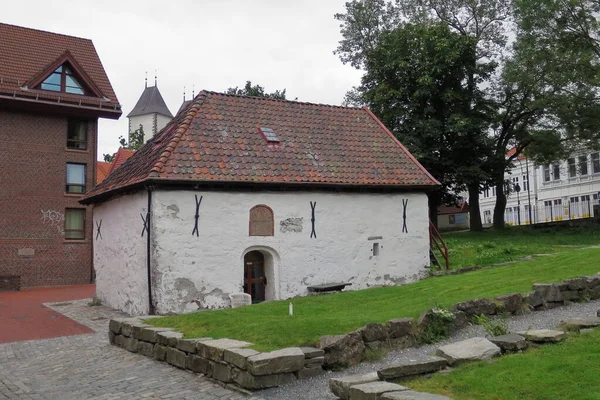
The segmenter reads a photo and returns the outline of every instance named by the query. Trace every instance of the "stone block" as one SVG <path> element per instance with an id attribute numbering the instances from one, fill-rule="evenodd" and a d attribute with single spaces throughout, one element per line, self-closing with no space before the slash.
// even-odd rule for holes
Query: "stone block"
<path id="1" fill-rule="evenodd" d="M 372 373 L 361 375 L 354 375 L 346 376 L 339 378 L 335 378 L 329 379 L 329 387 L 332 393 L 343 400 L 349 400 L 349 390 L 351 386 L 367 383 L 379 381 L 378 373 L 373 371 Z"/>
<path id="2" fill-rule="evenodd" d="M 541 296 L 544 303 L 552 303 L 561 302 L 564 300 L 557 284 L 533 284 L 533 292 L 538 292 Z"/>
<path id="3" fill-rule="evenodd" d="M 383 325 L 376 323 L 370 323 L 357 330 L 359 332 L 362 334 L 363 341 L 366 343 L 370 342 L 381 341 L 385 340 L 387 337 L 387 329 Z"/>
<path id="4" fill-rule="evenodd" d="M 448 397 L 445 396 L 434 394 L 414 391 L 410 390 L 405 391 L 384 393 L 381 397 L 381 400 L 452 400 Z"/>
<path id="5" fill-rule="evenodd" d="M 483 338 L 473 338 L 450 344 L 440 347 L 436 352 L 437 356 L 445 358 L 451 366 L 457 365 L 466 362 L 473 361 L 486 360 L 498 355 L 501 353 L 501 349 L 487 339 Z"/>
<path id="6" fill-rule="evenodd" d="M 455 317 L 454 322 L 451 328 L 452 331 L 456 331 L 465 327 L 469 324 L 469 320 L 467 314 L 461 311 L 454 311 Z"/>
<path id="7" fill-rule="evenodd" d="M 121 335 L 116 335 L 114 340 L 114 344 L 119 347 L 124 348 L 125 340 L 125 336 Z"/>
<path id="8" fill-rule="evenodd" d="M 199 343 L 198 339 L 186 339 L 182 338 L 177 340 L 176 345 L 175 347 L 179 350 L 183 351 L 190 354 L 195 354 L 197 351 L 197 344 Z"/>
<path id="9" fill-rule="evenodd" d="M 349 392 L 349 400 L 379 400 L 384 393 L 392 392 L 405 391 L 409 388 L 389 382 L 378 381 L 380 382 L 373 382 L 356 385 L 350 387 Z"/>
<path id="10" fill-rule="evenodd" d="M 242 387 L 247 389 L 254 390 L 263 389 L 285 385 L 296 381 L 296 376 L 292 373 L 285 373 L 270 375 L 254 376 L 246 371 L 236 370 L 233 378 L 236 383 Z"/>
<path id="11" fill-rule="evenodd" d="M 447 366 L 448 362 L 445 358 L 437 357 L 429 357 L 422 360 L 407 360 L 400 363 L 389 366 L 382 369 L 377 372 L 378 377 L 383 380 L 392 380 L 411 376 L 431 373 L 439 371 Z"/>
<path id="12" fill-rule="evenodd" d="M 325 371 L 321 368 L 305 368 L 294 373 L 295 375 L 298 380 L 307 379 L 318 376 L 324 373 Z"/>
<path id="13" fill-rule="evenodd" d="M 252 303 L 251 295 L 250 295 L 246 293 L 236 293 L 234 294 L 230 294 L 229 296 L 232 308 L 236 308 L 244 306 L 251 305 Z"/>
<path id="14" fill-rule="evenodd" d="M 197 350 L 198 354 L 207 359 L 215 361 L 222 361 L 224 352 L 227 349 L 237 349 L 247 347 L 253 345 L 248 342 L 229 339 L 210 339 L 208 340 L 202 340 L 198 343 Z"/>
<path id="15" fill-rule="evenodd" d="M 523 298 L 520 293 L 512 293 L 507 295 L 499 296 L 495 297 L 495 299 L 500 305 L 501 311 L 506 312 L 513 314 L 518 314 L 522 311 L 523 303 Z"/>
<path id="16" fill-rule="evenodd" d="M 562 296 L 565 301 L 572 301 L 579 300 L 582 295 L 579 290 L 570 290 L 572 291 L 567 291 L 561 292 Z"/>
<path id="17" fill-rule="evenodd" d="M 197 373 L 201 373 L 207 376 L 212 376 L 214 363 L 208 360 L 197 355 L 191 355 L 191 354 L 187 356 L 186 363 L 186 368 L 192 371 Z"/>
<path id="18" fill-rule="evenodd" d="M 109 342 L 111 345 L 115 345 L 115 339 L 117 335 L 114 332 L 110 331 L 108 333 Z"/>
<path id="19" fill-rule="evenodd" d="M 147 328 L 151 328 L 151 326 L 141 323 L 137 324 L 132 324 L 132 334 L 133 338 L 140 340 L 142 331 Z"/>
<path id="20" fill-rule="evenodd" d="M 304 368 L 304 363 L 305 357 L 303 352 L 298 348 L 286 348 L 284 349 L 278 350 L 266 353 L 262 353 L 248 357 L 246 367 L 247 371 L 253 375 L 268 375 L 294 372 Z"/>
<path id="21" fill-rule="evenodd" d="M 508 334 L 506 335 L 498 336 L 490 338 L 489 340 L 496 345 L 501 349 L 503 353 L 517 352 L 526 349 L 528 346 L 528 344 L 524 337 L 516 334 Z"/>
<path id="22" fill-rule="evenodd" d="M 112 332 L 117 335 L 121 333 L 121 324 L 120 320 L 115 319 L 111 319 L 109 323 L 109 331 Z"/>
<path id="23" fill-rule="evenodd" d="M 138 340 L 131 337 L 125 337 L 123 343 L 123 348 L 131 352 L 137 352 L 138 342 Z"/>
<path id="24" fill-rule="evenodd" d="M 600 273 L 596 275 L 582 277 L 586 282 L 588 289 L 593 289 L 597 287 L 600 287 Z"/>
<path id="25" fill-rule="evenodd" d="M 389 343 L 386 339 L 386 341 L 381 341 L 365 342 L 365 349 L 368 350 L 373 350 L 377 351 L 381 350 L 385 350 L 389 348 Z"/>
<path id="26" fill-rule="evenodd" d="M 490 300 L 485 298 L 477 299 L 470 300 L 463 302 L 458 303 L 454 306 L 453 310 L 460 311 L 464 312 L 467 316 L 476 315 L 495 315 L 497 312 L 497 306 L 494 302 Z"/>
<path id="27" fill-rule="evenodd" d="M 414 318 L 402 318 L 398 319 L 392 319 L 387 322 L 388 338 L 390 339 L 401 338 L 412 334 L 415 329 L 416 322 Z"/>
<path id="28" fill-rule="evenodd" d="M 517 334 L 523 336 L 527 340 L 536 343 L 541 343 L 558 342 L 563 340 L 565 336 L 563 331 L 552 330 L 546 329 L 542 329 L 538 330 L 532 330 L 517 332 Z"/>
<path id="29" fill-rule="evenodd" d="M 259 352 L 255 350 L 251 349 L 241 349 L 236 348 L 232 349 L 225 349 L 223 353 L 223 360 L 241 369 L 245 369 L 246 367 L 247 358 L 254 355 L 259 354 Z"/>
<path id="30" fill-rule="evenodd" d="M 527 304 L 533 308 L 536 308 L 541 306 L 545 303 L 540 292 L 532 291 L 526 294 L 524 298 Z"/>
<path id="31" fill-rule="evenodd" d="M 316 358 L 309 359 L 305 359 L 304 362 L 304 367 L 307 368 L 321 368 L 321 370 L 324 363 L 324 357 L 314 357 Z"/>
<path id="32" fill-rule="evenodd" d="M 170 364 L 174 366 L 182 369 L 186 369 L 186 353 L 168 346 L 166 354 L 166 361 Z"/>
<path id="33" fill-rule="evenodd" d="M 166 360 L 166 356 L 167 346 L 157 344 L 154 345 L 153 354 L 153 358 L 159 361 L 164 361 Z"/>
<path id="34" fill-rule="evenodd" d="M 156 335 L 157 343 L 166 346 L 172 347 L 176 347 L 177 341 L 182 338 L 183 338 L 183 333 L 172 331 L 165 331 L 161 332 L 158 332 Z"/>
<path id="35" fill-rule="evenodd" d="M 324 350 L 325 356 L 325 366 L 329 368 L 344 367 L 358 364 L 363 359 L 365 348 L 361 333 L 356 332 L 352 332 L 345 335 L 325 336 L 321 337 L 319 347 Z"/>
<path id="36" fill-rule="evenodd" d="M 600 286 L 590 289 L 589 294 L 590 292 L 590 299 L 595 300 L 600 299 Z"/>
<path id="37" fill-rule="evenodd" d="M 388 339 L 387 343 L 387 347 L 390 349 L 402 349 L 406 348 L 415 347 L 416 345 L 416 337 L 411 334 L 406 336 L 397 338 L 389 339 Z"/>
<path id="38" fill-rule="evenodd" d="M 572 329 L 576 330 L 592 328 L 599 327 L 600 325 L 600 317 L 584 317 L 582 318 L 573 318 L 562 321 L 560 325 L 564 329 Z"/>
<path id="39" fill-rule="evenodd" d="M 226 383 L 233 382 L 232 366 L 230 364 L 223 362 L 213 362 L 212 365 L 212 373 L 209 375 L 214 379 Z"/>
<path id="40" fill-rule="evenodd" d="M 137 347 L 137 351 L 138 353 L 147 357 L 153 357 L 154 351 L 154 345 L 151 343 L 146 342 L 142 341 L 138 341 Z"/>
<path id="41" fill-rule="evenodd" d="M 126 337 L 131 337 L 133 336 L 133 332 L 134 326 L 142 324 L 142 323 L 139 319 L 135 318 L 127 318 L 125 319 L 120 319 L 121 325 L 121 334 Z"/>
<path id="42" fill-rule="evenodd" d="M 144 328 L 139 334 L 137 338 L 138 339 L 146 342 L 153 343 L 157 343 L 158 339 L 157 338 L 157 333 L 162 332 L 173 331 L 169 328 L 153 327 L 147 327 L 149 328 Z"/>
<path id="43" fill-rule="evenodd" d="M 300 351 L 301 349 L 305 355 L 305 358 L 309 359 L 312 358 L 319 357 L 323 357 L 325 352 L 321 349 L 312 347 L 300 347 Z"/>
<path id="44" fill-rule="evenodd" d="M 583 277 L 578 278 L 568 279 L 562 282 L 567 285 L 569 291 L 575 291 L 579 290 L 588 289 L 589 287 L 587 280 Z"/>

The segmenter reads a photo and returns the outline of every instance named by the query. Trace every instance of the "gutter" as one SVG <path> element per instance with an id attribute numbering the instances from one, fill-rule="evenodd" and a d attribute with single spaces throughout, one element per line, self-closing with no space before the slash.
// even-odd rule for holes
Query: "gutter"
<path id="1" fill-rule="evenodd" d="M 147 186 L 148 199 L 146 220 L 147 228 L 147 267 L 147 279 L 148 291 L 149 311 L 149 315 L 155 315 L 155 308 L 153 302 L 152 290 L 151 267 L 151 213 L 152 193 L 153 187 Z"/>

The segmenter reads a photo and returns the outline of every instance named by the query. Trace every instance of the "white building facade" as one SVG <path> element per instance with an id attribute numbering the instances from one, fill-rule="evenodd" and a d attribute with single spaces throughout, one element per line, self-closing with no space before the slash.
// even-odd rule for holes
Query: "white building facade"
<path id="1" fill-rule="evenodd" d="M 128 133 L 138 130 L 141 126 L 144 132 L 144 143 L 148 141 L 168 124 L 172 120 L 173 116 L 169 110 L 155 82 L 155 86 L 148 87 L 147 82 L 145 88 L 132 111 L 127 116 L 129 125 L 129 129 Z"/>
<path id="2" fill-rule="evenodd" d="M 566 160 L 552 164 L 540 165 L 535 165 L 527 160 L 524 156 L 516 160 L 513 167 L 505 176 L 510 191 L 508 195 L 505 213 L 505 222 L 510 225 L 526 225 L 532 223 L 540 223 L 593 217 L 593 206 L 599 204 L 600 186 L 600 151 L 582 151 L 574 154 Z M 495 188 L 491 188 L 480 194 L 480 204 L 483 224 L 491 224 L 496 200 Z M 520 190 L 516 191 L 517 185 Z"/>

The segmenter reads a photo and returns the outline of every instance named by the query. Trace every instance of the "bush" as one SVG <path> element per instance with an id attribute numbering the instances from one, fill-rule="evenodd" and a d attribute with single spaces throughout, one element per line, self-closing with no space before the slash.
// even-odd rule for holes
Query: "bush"
<path id="1" fill-rule="evenodd" d="M 422 330 L 418 335 L 417 339 L 420 344 L 429 344 L 437 342 L 448 337 L 456 317 L 451 311 L 440 307 L 434 307 L 428 311 L 424 318 L 426 321 Z"/>
<path id="2" fill-rule="evenodd" d="M 498 317 L 494 318 L 490 318 L 487 316 L 482 314 L 473 316 L 473 322 L 478 325 L 482 326 L 483 328 L 489 336 L 501 336 L 506 334 L 509 332 L 508 325 L 509 313 L 501 313 Z"/>

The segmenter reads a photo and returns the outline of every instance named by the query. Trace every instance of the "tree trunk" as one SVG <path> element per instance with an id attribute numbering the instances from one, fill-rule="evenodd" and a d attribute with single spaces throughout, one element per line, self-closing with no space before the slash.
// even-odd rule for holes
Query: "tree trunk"
<path id="1" fill-rule="evenodd" d="M 468 185 L 469 201 L 470 231 L 482 231 L 483 229 L 480 211 L 479 196 L 479 182 L 473 182 Z"/>
<path id="2" fill-rule="evenodd" d="M 505 225 L 505 212 L 507 200 L 505 191 L 504 174 L 501 175 L 503 176 L 496 179 L 496 203 L 494 208 L 493 223 L 493 227 L 496 229 L 504 229 Z"/>

